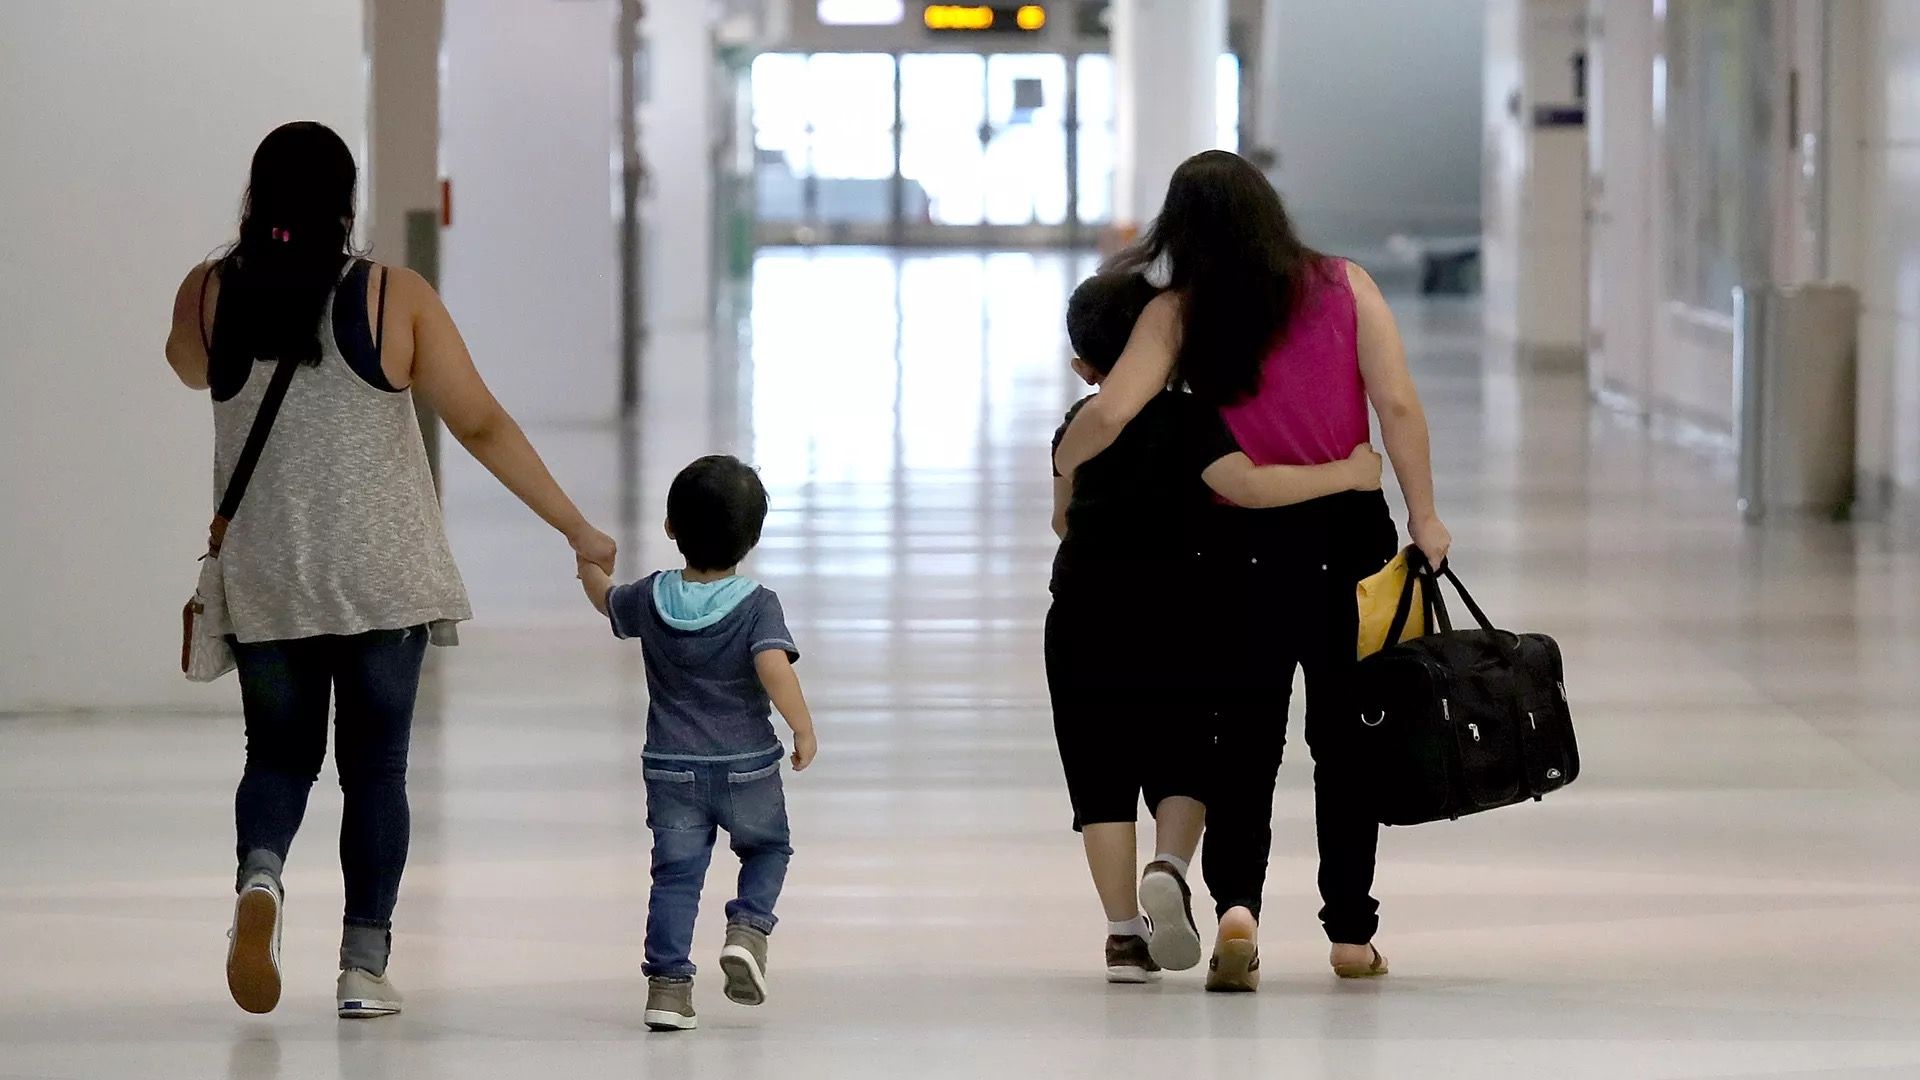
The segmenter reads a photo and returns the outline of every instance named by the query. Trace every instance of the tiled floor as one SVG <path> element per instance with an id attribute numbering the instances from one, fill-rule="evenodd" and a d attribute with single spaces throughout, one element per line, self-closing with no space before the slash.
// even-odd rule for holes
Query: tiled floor
<path id="1" fill-rule="evenodd" d="M 535 437 L 582 502 L 620 532 L 634 574 L 669 558 L 658 528 L 666 478 L 698 452 L 731 448 L 761 464 L 776 504 L 754 572 L 783 593 L 821 725 L 821 762 L 789 785 L 798 851 L 773 956 L 773 1002 L 748 1012 L 703 984 L 699 1033 L 649 1037 L 638 1022 L 647 840 L 639 771 L 644 695 L 637 652 L 608 640 L 573 589 L 567 552 L 461 458 L 449 463 L 449 521 L 481 615 L 460 649 L 443 655 L 414 739 L 414 854 L 400 913 L 394 976 L 412 996 L 404 1018 L 338 1023 L 329 1002 L 340 888 L 331 848 L 339 798 L 321 787 L 290 869 L 289 993 L 276 1015 L 254 1020 L 230 1005 L 220 976 L 230 877 L 230 796 L 242 754 L 237 717 L 7 720 L 0 734 L 0 1078 L 653 1076 L 820 1077 L 1920 1078 L 1920 537 L 1886 526 L 1738 525 L 1723 460 L 1661 445 L 1586 406 L 1576 379 L 1515 375 L 1481 344 L 1469 306 L 1399 304 L 1436 431 L 1439 482 L 1462 573 L 1503 623 L 1554 633 L 1565 647 L 1587 773 L 1547 803 L 1386 835 L 1379 887 L 1396 975 L 1376 985 L 1335 985 L 1313 919 L 1310 801 L 1298 763 L 1282 774 L 1262 994 L 1221 1000 L 1184 974 L 1151 988 L 1109 988 L 1100 977 L 1101 919 L 1067 823 L 1037 655 L 1048 557 L 1046 439 L 1076 389 L 1063 364 L 1060 310 L 1081 263 L 1056 256 L 769 253 L 758 263 L 747 347 L 737 352 L 669 338 L 655 343 L 638 434 L 540 430 Z M 708 894 L 716 913 L 728 876 L 721 858 Z M 710 917 L 698 952 L 718 951 Z"/>

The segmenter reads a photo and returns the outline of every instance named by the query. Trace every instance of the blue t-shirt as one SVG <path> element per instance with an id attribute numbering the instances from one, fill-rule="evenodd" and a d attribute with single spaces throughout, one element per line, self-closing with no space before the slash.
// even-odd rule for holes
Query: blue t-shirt
<path id="1" fill-rule="evenodd" d="M 800 657 L 774 591 L 736 578 L 701 586 L 681 582 L 677 572 L 652 574 L 640 581 L 616 587 L 608 594 L 608 613 L 614 636 L 640 640 L 650 698 L 644 755 L 651 758 L 708 761 L 736 760 L 759 756 L 782 747 L 771 723 L 771 703 L 753 664 L 759 652 L 779 648 L 795 661 Z M 706 611 L 661 610 L 661 600 L 676 604 L 707 602 Z"/>

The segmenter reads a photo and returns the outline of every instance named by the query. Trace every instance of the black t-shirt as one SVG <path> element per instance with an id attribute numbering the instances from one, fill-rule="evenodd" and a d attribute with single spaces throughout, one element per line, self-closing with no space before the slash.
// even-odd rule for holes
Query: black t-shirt
<path id="1" fill-rule="evenodd" d="M 1195 551 L 1195 535 L 1213 502 L 1200 473 L 1215 462 L 1240 450 L 1217 410 L 1183 392 L 1166 391 L 1151 401 L 1125 428 L 1109 448 L 1077 469 L 1067 513 L 1067 532 L 1054 562 L 1053 590 L 1084 576 L 1107 577 L 1116 572 L 1149 572 L 1178 565 Z M 1075 404 L 1053 438 L 1056 452 L 1067 426 L 1091 397 Z"/>

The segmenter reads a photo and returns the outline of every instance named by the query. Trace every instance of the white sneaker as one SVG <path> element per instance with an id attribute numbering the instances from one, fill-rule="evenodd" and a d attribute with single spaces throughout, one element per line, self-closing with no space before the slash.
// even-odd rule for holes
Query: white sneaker
<path id="1" fill-rule="evenodd" d="M 1152 958 L 1163 968 L 1170 971 L 1185 971 L 1198 965 L 1202 955 L 1202 942 L 1192 913 L 1190 889 L 1180 871 L 1169 862 L 1156 860 L 1145 866 L 1138 891 L 1139 902 L 1154 931 L 1150 938 Z"/>
<path id="2" fill-rule="evenodd" d="M 376 976 L 362 969 L 352 968 L 340 972 L 337 984 L 338 1017 L 350 1019 L 367 1019 L 399 1014 L 403 1007 L 403 997 L 385 976 Z"/>
<path id="3" fill-rule="evenodd" d="M 282 924 L 282 896 L 278 885 L 268 875 L 258 874 L 248 880 L 236 899 L 227 964 L 227 980 L 234 1002 L 249 1013 L 260 1014 L 271 1012 L 278 1004 L 282 990 L 279 962 Z"/>

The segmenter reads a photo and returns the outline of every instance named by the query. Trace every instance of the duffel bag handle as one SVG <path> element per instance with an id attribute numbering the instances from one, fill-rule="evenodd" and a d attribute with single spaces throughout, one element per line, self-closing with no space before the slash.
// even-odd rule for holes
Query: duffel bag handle
<path id="1" fill-rule="evenodd" d="M 1442 579 L 1450 583 L 1466 606 L 1481 630 L 1487 632 L 1496 649 L 1510 662 L 1518 662 L 1509 634 L 1497 629 L 1454 572 L 1449 562 L 1444 562 L 1436 571 L 1416 548 L 1409 550 L 1410 565 L 1417 571 L 1410 578 L 1418 576 L 1427 582 L 1425 593 L 1429 607 L 1429 621 L 1444 633 L 1453 632 L 1440 585 Z"/>
<path id="2" fill-rule="evenodd" d="M 1406 575 L 1394 614 L 1384 638 L 1383 649 L 1391 648 L 1399 644 L 1410 617 L 1413 595 L 1423 576 L 1424 561 L 1420 559 L 1418 549 L 1410 546 L 1405 552 L 1410 572 Z M 1432 589 L 1424 590 L 1430 594 Z M 1426 605 L 1431 606 L 1429 599 Z"/>
<path id="3" fill-rule="evenodd" d="M 1416 546 L 1408 546 L 1404 553 L 1409 570 L 1384 640 L 1383 648 L 1390 648 L 1400 643 L 1411 616 L 1413 595 L 1417 586 L 1424 580 L 1428 583 L 1420 591 L 1426 625 L 1431 633 L 1436 628 L 1441 632 L 1451 632 L 1452 628 L 1442 597 L 1430 578 L 1425 558 Z"/>
<path id="4" fill-rule="evenodd" d="M 1448 563 L 1443 563 L 1438 570 L 1428 570 L 1428 576 L 1433 585 L 1432 591 L 1439 606 L 1444 612 L 1444 601 L 1439 598 L 1438 578 L 1443 578 L 1451 584 L 1481 629 L 1493 634 L 1496 630 L 1485 613 L 1461 582 Z"/>

